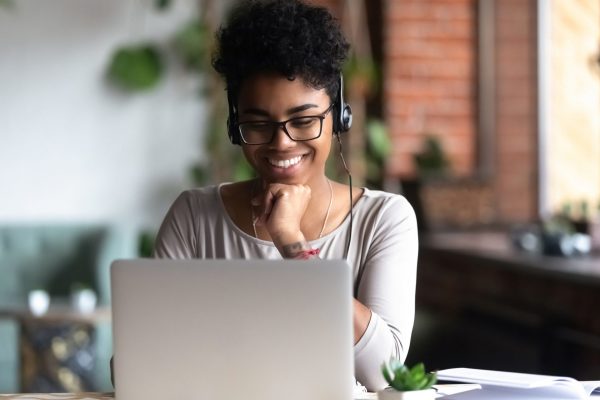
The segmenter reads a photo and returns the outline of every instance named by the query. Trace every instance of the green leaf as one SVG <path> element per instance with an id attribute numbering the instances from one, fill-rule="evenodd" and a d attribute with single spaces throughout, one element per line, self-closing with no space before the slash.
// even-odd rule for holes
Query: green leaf
<path id="1" fill-rule="evenodd" d="M 138 253 L 140 257 L 145 257 L 147 258 L 152 256 L 153 252 L 156 235 L 155 232 L 146 231 L 142 231 L 139 236 L 138 241 Z"/>
<path id="2" fill-rule="evenodd" d="M 411 368 L 408 367 L 396 359 L 392 359 L 381 366 L 383 376 L 390 386 L 399 391 L 405 391 L 420 390 L 430 388 L 437 380 L 435 373 L 426 373 L 425 366 L 421 363 L 417 364 Z"/>
<path id="3" fill-rule="evenodd" d="M 168 7 L 169 8 L 172 2 L 171 0 L 155 0 L 155 8 L 161 11 L 165 11 Z"/>
<path id="4" fill-rule="evenodd" d="M 411 375 L 419 379 L 423 378 L 425 375 L 425 369 L 423 363 L 419 363 L 417 364 L 411 368 Z"/>
<path id="5" fill-rule="evenodd" d="M 435 373 L 429 373 L 427 377 L 427 381 L 423 388 L 429 388 L 434 385 L 437 381 L 437 374 Z"/>
<path id="6" fill-rule="evenodd" d="M 15 2 L 12 0 L 0 0 L 0 7 L 12 8 L 15 6 Z"/>
<path id="7" fill-rule="evenodd" d="M 199 20 L 194 20 L 184 26 L 174 37 L 174 46 L 178 55 L 186 66 L 191 69 L 195 69 L 200 72 L 204 70 L 207 64 L 208 44 L 210 37 L 207 27 Z"/>
<path id="8" fill-rule="evenodd" d="M 384 161 L 389 155 L 391 151 L 391 142 L 389 138 L 387 128 L 382 121 L 375 119 L 370 119 L 367 124 L 367 137 L 368 143 L 373 154 L 379 161 Z"/>
<path id="9" fill-rule="evenodd" d="M 162 61 L 158 50 L 153 45 L 141 45 L 139 46 L 130 46 L 117 49 L 113 55 L 108 70 L 108 77 L 111 82 L 122 89 L 130 91 L 138 91 L 147 90 L 155 87 L 160 80 L 163 72 Z"/>
<path id="10" fill-rule="evenodd" d="M 251 179 L 255 177 L 254 171 L 253 169 L 243 156 L 237 159 L 233 173 L 233 181 L 242 181 Z"/>
<path id="11" fill-rule="evenodd" d="M 384 378 L 389 385 L 392 385 L 393 380 L 390 374 L 387 363 L 383 363 L 381 367 L 382 375 L 383 373 Z"/>
<path id="12" fill-rule="evenodd" d="M 192 181 L 195 186 L 201 186 L 205 185 L 208 181 L 209 172 L 207 166 L 199 164 L 195 164 L 190 168 L 189 173 L 190 177 Z"/>
<path id="13" fill-rule="evenodd" d="M 424 140 L 422 149 L 420 153 L 414 155 L 413 158 L 416 168 L 422 177 L 442 176 L 447 172 L 449 165 L 442 143 L 439 138 L 433 135 L 427 135 Z"/>

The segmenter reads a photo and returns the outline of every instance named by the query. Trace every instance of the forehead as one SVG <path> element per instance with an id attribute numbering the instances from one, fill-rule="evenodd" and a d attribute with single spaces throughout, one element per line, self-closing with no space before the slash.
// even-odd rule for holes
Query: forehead
<path id="1" fill-rule="evenodd" d="M 302 78 L 298 77 L 291 80 L 286 77 L 276 74 L 258 74 L 245 79 L 239 90 L 238 103 L 240 107 L 245 106 L 250 106 L 267 110 L 288 107 L 292 107 L 308 103 L 320 105 L 328 104 L 329 98 L 325 89 L 316 89 L 306 84 Z"/>

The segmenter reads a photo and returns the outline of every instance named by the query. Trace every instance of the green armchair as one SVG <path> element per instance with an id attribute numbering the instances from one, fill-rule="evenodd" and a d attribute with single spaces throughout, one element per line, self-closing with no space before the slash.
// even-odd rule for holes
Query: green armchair
<path id="1" fill-rule="evenodd" d="M 95 225 L 78 225 L 22 225 L 0 226 L 0 308 L 26 304 L 29 291 L 36 289 L 44 289 L 54 298 L 68 298 L 73 284 L 79 283 L 93 288 L 97 294 L 99 305 L 110 305 L 110 281 L 109 270 L 111 262 L 118 258 L 137 258 L 137 232 L 133 229 Z M 0 393 L 19 392 L 19 333 L 16 321 L 6 318 L 0 320 Z M 110 324 L 98 327 L 96 339 L 97 359 L 95 370 L 95 386 L 100 390 L 110 387 L 108 364 L 112 351 L 112 342 Z"/>

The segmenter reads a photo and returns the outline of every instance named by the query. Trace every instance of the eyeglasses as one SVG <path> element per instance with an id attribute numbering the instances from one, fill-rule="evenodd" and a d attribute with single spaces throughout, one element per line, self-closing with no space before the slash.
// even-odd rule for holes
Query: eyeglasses
<path id="1" fill-rule="evenodd" d="M 307 141 L 319 138 L 322 132 L 323 121 L 327 115 L 333 108 L 333 103 L 320 115 L 296 117 L 281 122 L 271 121 L 258 121 L 242 122 L 238 124 L 239 132 L 242 140 L 245 144 L 254 145 L 266 144 L 271 143 L 280 126 L 284 130 L 285 134 L 293 141 Z"/>

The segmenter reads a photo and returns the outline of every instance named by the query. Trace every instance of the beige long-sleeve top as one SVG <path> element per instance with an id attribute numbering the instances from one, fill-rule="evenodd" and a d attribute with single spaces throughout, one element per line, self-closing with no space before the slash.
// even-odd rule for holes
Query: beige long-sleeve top
<path id="1" fill-rule="evenodd" d="M 346 259 L 353 269 L 355 297 L 372 311 L 372 316 L 366 331 L 354 348 L 355 366 L 355 378 L 371 391 L 378 390 L 386 386 L 380 371 L 381 364 L 392 356 L 404 360 L 408 351 L 414 319 L 416 275 L 418 248 L 417 224 L 413 209 L 404 197 L 386 192 L 364 189 L 363 195 L 354 206 L 352 228 L 348 216 L 337 229 L 309 243 L 320 250 L 320 257 L 326 259 Z M 155 256 L 161 258 L 184 259 L 188 258 L 263 259 L 281 259 L 281 255 L 272 242 L 261 240 L 247 234 L 237 227 L 227 213 L 220 195 L 220 185 L 184 191 L 170 208 L 160 228 L 155 245 Z M 351 241 L 346 258 L 347 239 L 352 229 Z"/>

